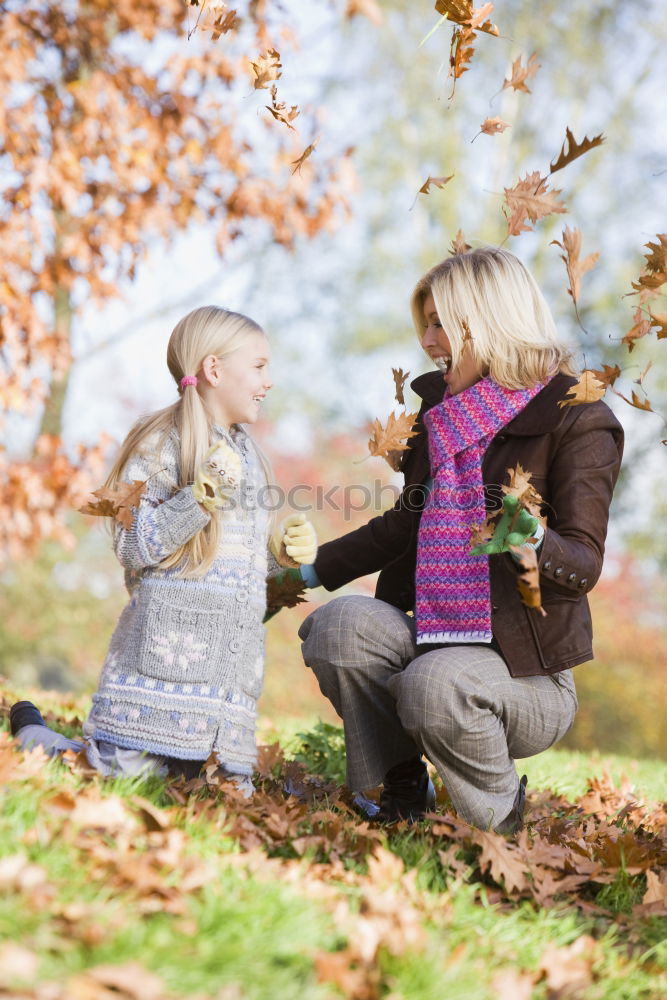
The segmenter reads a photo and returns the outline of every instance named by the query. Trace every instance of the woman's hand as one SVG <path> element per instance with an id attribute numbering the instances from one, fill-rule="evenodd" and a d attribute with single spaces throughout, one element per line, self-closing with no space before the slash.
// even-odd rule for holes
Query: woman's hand
<path id="1" fill-rule="evenodd" d="M 503 501 L 503 513 L 497 524 L 492 537 L 490 541 L 476 546 L 471 550 L 472 555 L 487 554 L 494 554 L 511 551 L 513 547 L 524 545 L 532 538 L 541 538 L 543 530 L 538 519 L 519 506 L 518 498 L 512 495 L 506 495 Z"/>
<path id="2" fill-rule="evenodd" d="M 197 472 L 192 488 L 193 495 L 198 502 L 209 511 L 222 508 L 230 495 L 239 483 L 242 475 L 242 467 L 240 458 L 236 452 L 223 441 L 219 441 L 210 448 Z"/>
<path id="3" fill-rule="evenodd" d="M 306 519 L 304 514 L 293 514 L 284 520 L 277 537 L 272 544 L 272 549 L 276 558 L 281 565 L 295 566 L 314 563 L 317 553 L 317 537 L 314 527 L 311 522 Z"/>

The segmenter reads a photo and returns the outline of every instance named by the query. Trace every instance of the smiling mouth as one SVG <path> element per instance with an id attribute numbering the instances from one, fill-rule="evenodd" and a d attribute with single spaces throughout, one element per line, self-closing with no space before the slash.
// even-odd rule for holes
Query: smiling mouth
<path id="1" fill-rule="evenodd" d="M 433 357 L 432 359 L 434 363 L 443 374 L 448 374 L 451 368 L 452 360 L 450 356 L 439 356 L 437 357 Z"/>

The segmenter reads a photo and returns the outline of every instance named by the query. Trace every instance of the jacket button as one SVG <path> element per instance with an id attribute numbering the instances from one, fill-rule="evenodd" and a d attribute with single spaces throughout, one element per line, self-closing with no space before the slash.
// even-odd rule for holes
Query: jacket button
<path id="1" fill-rule="evenodd" d="M 581 578 L 578 585 L 580 589 L 581 588 L 585 587 L 587 584 L 587 578 Z"/>
<path id="2" fill-rule="evenodd" d="M 572 571 L 567 578 L 567 582 L 570 583 L 574 582 L 576 578 L 576 573 Z"/>
<path id="3" fill-rule="evenodd" d="M 507 436 L 503 434 L 499 435 L 496 435 L 495 440 L 496 442 L 501 443 L 505 442 L 507 440 Z"/>
<path id="4" fill-rule="evenodd" d="M 248 601 L 249 597 L 248 591 L 241 590 L 236 592 L 236 600 L 241 603 L 244 603 Z"/>
<path id="5" fill-rule="evenodd" d="M 564 570 L 564 569 L 561 565 L 554 570 L 554 577 L 559 577 L 563 574 Z"/>
<path id="6" fill-rule="evenodd" d="M 543 570 L 548 571 L 551 567 L 551 560 L 547 560 L 543 565 Z"/>
<path id="7" fill-rule="evenodd" d="M 497 613 L 497 612 L 499 609 L 497 605 L 492 605 L 492 609 L 491 607 L 492 613 Z"/>
<path id="8" fill-rule="evenodd" d="M 240 651 L 241 645 L 240 641 L 234 639 L 229 642 L 228 648 L 231 652 L 236 653 Z"/>

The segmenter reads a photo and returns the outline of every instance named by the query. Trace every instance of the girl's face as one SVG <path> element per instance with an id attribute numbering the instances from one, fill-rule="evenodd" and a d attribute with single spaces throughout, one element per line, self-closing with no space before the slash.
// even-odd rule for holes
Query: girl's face
<path id="1" fill-rule="evenodd" d="M 433 296 L 430 292 L 423 302 L 424 323 L 425 327 L 421 340 L 422 348 L 443 372 L 450 394 L 454 395 L 468 388 L 481 379 L 482 371 L 474 357 L 469 342 L 464 343 L 458 364 L 452 370 L 451 365 L 452 354 L 450 342 L 441 325 L 435 306 Z"/>
<path id="2" fill-rule="evenodd" d="M 270 350 L 266 337 L 259 333 L 250 334 L 242 345 L 225 358 L 218 360 L 216 368 L 217 381 L 210 387 L 207 401 L 212 410 L 215 421 L 227 428 L 239 423 L 255 423 L 259 416 L 261 402 L 273 384 L 269 374 Z"/>

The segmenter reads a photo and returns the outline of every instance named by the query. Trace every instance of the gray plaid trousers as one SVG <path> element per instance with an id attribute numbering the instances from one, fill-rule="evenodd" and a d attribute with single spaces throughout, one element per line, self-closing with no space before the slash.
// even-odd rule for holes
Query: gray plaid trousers
<path id="1" fill-rule="evenodd" d="M 571 727 L 578 704 L 571 670 L 547 676 L 512 678 L 502 657 L 489 647 L 458 645 L 417 655 L 413 619 L 387 603 L 365 596 L 337 597 L 311 614 L 299 628 L 304 661 L 315 672 L 321 689 L 343 720 L 347 755 L 347 784 L 357 792 L 380 784 L 390 768 L 422 751 L 436 768 L 459 815 L 480 828 L 496 827 L 510 812 L 519 785 L 514 760 L 539 753 L 558 741 Z"/>

